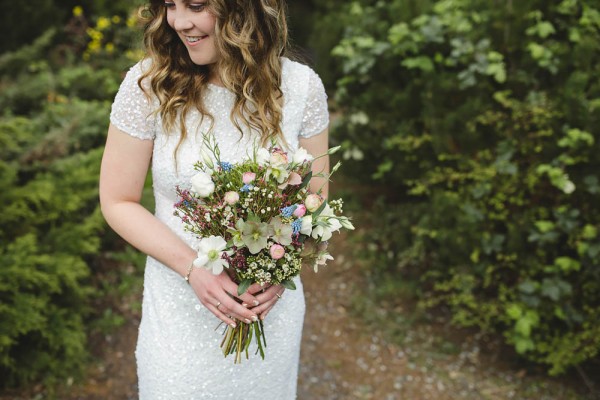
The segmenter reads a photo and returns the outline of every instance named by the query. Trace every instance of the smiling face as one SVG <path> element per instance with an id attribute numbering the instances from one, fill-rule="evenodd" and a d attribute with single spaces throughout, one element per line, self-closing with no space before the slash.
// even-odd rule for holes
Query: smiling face
<path id="1" fill-rule="evenodd" d="M 210 65 L 216 63 L 218 57 L 215 42 L 215 28 L 216 18 L 210 12 L 207 5 L 208 0 L 169 0 L 164 2 L 167 12 L 167 21 L 170 27 L 175 31 L 186 47 L 193 63 L 199 65 Z"/>

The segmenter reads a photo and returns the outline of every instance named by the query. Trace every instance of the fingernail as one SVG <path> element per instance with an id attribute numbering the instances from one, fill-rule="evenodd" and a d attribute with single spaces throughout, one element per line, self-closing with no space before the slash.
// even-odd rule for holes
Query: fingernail
<path id="1" fill-rule="evenodd" d="M 257 306 L 261 303 L 259 301 L 255 300 L 253 301 L 255 302 L 253 302 L 255 306 Z"/>
<path id="2" fill-rule="evenodd" d="M 231 323 L 230 326 L 235 329 L 236 328 L 236 324 L 235 323 Z"/>
<path id="3" fill-rule="evenodd" d="M 248 325 L 249 324 L 252 322 L 248 319 L 245 319 L 245 321 Z"/>
<path id="4" fill-rule="evenodd" d="M 258 317 L 256 316 L 252 316 L 252 320 L 255 322 L 259 321 L 258 320 Z"/>
<path id="5" fill-rule="evenodd" d="M 242 306 L 246 308 L 248 308 L 248 304 L 244 303 L 242 303 Z"/>
<path id="6" fill-rule="evenodd" d="M 261 316 L 261 320 L 264 320 L 266 318 L 266 314 L 262 314 Z"/>

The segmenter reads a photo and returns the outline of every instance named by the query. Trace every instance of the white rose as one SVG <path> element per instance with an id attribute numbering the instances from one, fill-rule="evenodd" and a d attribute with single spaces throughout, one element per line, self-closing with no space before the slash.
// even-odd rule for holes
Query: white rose
<path id="1" fill-rule="evenodd" d="M 314 159 L 312 155 L 308 153 L 306 149 L 300 147 L 294 154 L 292 158 L 292 161 L 297 164 L 300 164 L 306 161 L 311 161 Z"/>
<path id="2" fill-rule="evenodd" d="M 210 196 L 214 192 L 215 186 L 214 182 L 212 181 L 211 176 L 203 172 L 199 172 L 191 178 L 192 191 L 199 195 L 200 197 L 205 198 Z"/>

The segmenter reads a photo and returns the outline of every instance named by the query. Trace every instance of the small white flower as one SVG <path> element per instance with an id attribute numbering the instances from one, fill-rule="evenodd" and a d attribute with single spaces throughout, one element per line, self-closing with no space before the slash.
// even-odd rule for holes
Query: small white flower
<path id="1" fill-rule="evenodd" d="M 322 266 L 326 265 L 327 261 L 335 259 L 328 253 L 326 252 L 322 252 L 320 253 L 319 253 L 313 267 L 315 272 L 319 272 L 318 271 L 319 266 L 324 265 Z"/>
<path id="2" fill-rule="evenodd" d="M 198 257 L 194 260 L 193 264 L 195 267 L 208 269 L 215 275 L 219 274 L 223 271 L 224 267 L 229 267 L 227 260 L 226 260 L 221 257 L 227 252 L 225 251 L 227 243 L 222 237 L 216 236 L 209 236 L 201 239 L 199 244 Z"/>
<path id="3" fill-rule="evenodd" d="M 210 175 L 203 172 L 199 172 L 191 178 L 192 191 L 198 195 L 203 198 L 209 197 L 214 191 L 215 185 Z"/>

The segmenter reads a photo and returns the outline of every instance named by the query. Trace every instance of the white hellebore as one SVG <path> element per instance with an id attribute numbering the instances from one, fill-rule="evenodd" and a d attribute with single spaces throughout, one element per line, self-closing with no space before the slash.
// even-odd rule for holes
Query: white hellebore
<path id="1" fill-rule="evenodd" d="M 191 178 L 192 191 L 198 195 L 203 198 L 209 197 L 213 192 L 215 188 L 215 185 L 210 175 L 203 172 L 199 172 Z"/>
<path id="2" fill-rule="evenodd" d="M 332 232 L 337 231 L 343 226 L 338 219 L 334 214 L 332 210 L 327 203 L 320 215 L 316 219 L 316 225 L 312 231 L 312 236 L 314 239 L 321 238 L 322 241 L 328 241 L 332 236 Z"/>
<path id="3" fill-rule="evenodd" d="M 301 147 L 299 147 L 295 153 L 293 155 L 292 159 L 293 163 L 297 164 L 301 164 L 306 161 L 310 162 L 315 158 L 310 154 L 309 154 L 307 150 Z"/>
<path id="4" fill-rule="evenodd" d="M 225 267 L 229 267 L 228 261 L 221 257 L 227 252 L 225 251 L 227 243 L 222 237 L 216 236 L 209 236 L 201 239 L 199 244 L 198 257 L 194 260 L 193 264 L 195 267 L 208 269 L 215 275 L 219 275 Z"/>

